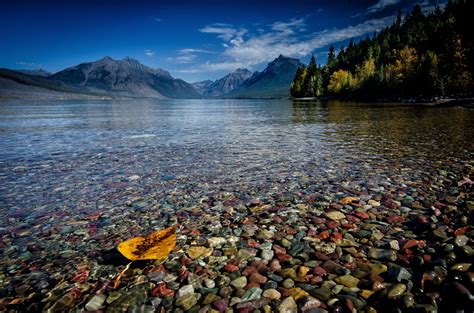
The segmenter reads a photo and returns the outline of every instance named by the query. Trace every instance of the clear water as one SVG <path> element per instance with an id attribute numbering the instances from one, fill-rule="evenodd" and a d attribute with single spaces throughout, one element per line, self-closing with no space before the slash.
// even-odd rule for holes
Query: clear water
<path id="1" fill-rule="evenodd" d="M 46 213 L 88 214 L 92 211 L 122 205 L 131 197 L 141 197 L 163 206 L 190 206 L 205 197 L 224 192 L 230 192 L 242 199 L 285 197 L 313 192 L 334 193 L 351 190 L 366 191 L 398 187 L 462 175 L 463 166 L 474 163 L 474 110 L 462 108 L 438 108 L 391 104 L 374 104 L 339 102 L 294 102 L 290 100 L 124 100 L 120 101 L 66 101 L 62 102 L 16 101 L 0 103 L 0 204 L 1 226 L 6 227 L 11 219 L 34 218 Z"/>

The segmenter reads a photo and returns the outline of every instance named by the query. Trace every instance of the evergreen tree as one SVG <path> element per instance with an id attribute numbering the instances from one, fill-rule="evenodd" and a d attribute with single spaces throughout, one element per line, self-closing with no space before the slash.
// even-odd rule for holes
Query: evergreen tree
<path id="1" fill-rule="evenodd" d="M 314 78 L 316 75 L 317 67 L 316 62 L 314 56 L 312 56 L 309 63 L 307 70 L 307 71 L 303 84 L 303 90 L 304 96 L 309 97 L 314 97 L 315 95 L 315 82 Z"/>
<path id="2" fill-rule="evenodd" d="M 327 67 L 330 69 L 334 68 L 336 64 L 336 60 L 335 49 L 333 45 L 331 45 L 329 49 L 328 57 L 327 62 Z"/>

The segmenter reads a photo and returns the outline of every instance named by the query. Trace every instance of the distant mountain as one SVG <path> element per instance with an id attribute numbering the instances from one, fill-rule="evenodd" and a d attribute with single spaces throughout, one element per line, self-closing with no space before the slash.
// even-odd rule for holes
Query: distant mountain
<path id="1" fill-rule="evenodd" d="M 268 66 L 261 72 L 256 72 L 236 89 L 226 95 L 226 97 L 233 98 L 280 98 L 289 96 L 290 92 L 289 87 L 298 68 L 303 65 L 298 59 L 291 58 L 280 55 L 280 56 L 268 64 Z"/>
<path id="2" fill-rule="evenodd" d="M 115 60 L 109 57 L 106 57 L 95 62 L 83 63 L 56 73 L 49 78 L 66 84 L 82 88 L 90 92 L 104 92 L 124 96 L 132 96 L 162 98 L 196 98 L 200 97 L 199 93 L 190 84 L 178 79 L 174 79 L 166 70 L 150 68 L 131 58 L 126 58 L 122 60 Z"/>
<path id="3" fill-rule="evenodd" d="M 202 95 L 209 86 L 214 83 L 212 80 L 206 80 L 204 81 L 196 82 L 191 84 L 197 91 L 198 93 Z"/>
<path id="4" fill-rule="evenodd" d="M 49 97 L 57 96 L 62 98 L 98 97 L 148 97 L 161 99 L 166 98 L 193 98 L 212 97 L 241 98 L 280 98 L 289 96 L 289 88 L 298 67 L 302 65 L 297 59 L 280 56 L 273 61 L 261 72 L 252 73 L 245 69 L 239 69 L 214 82 L 209 80 L 190 84 L 182 80 L 173 78 L 170 73 L 162 69 L 145 66 L 135 59 L 127 58 L 120 60 L 116 60 L 106 57 L 94 62 L 83 63 L 63 70 L 52 75 L 42 70 L 33 72 L 29 71 L 20 72 L 7 69 L 0 69 L 0 97 L 33 97 L 43 92 Z M 71 94 L 66 97 L 63 94 Z"/>
<path id="5" fill-rule="evenodd" d="M 246 69 L 237 69 L 237 70 L 227 75 L 222 78 L 217 80 L 208 86 L 203 93 L 204 96 L 209 97 L 217 97 L 226 95 L 238 88 L 249 78 L 252 76 L 252 72 Z"/>
<path id="6" fill-rule="evenodd" d="M 2 82 L 0 85 L 0 89 L 4 90 L 9 89 L 6 87 L 11 86 L 11 87 L 19 85 L 23 86 L 22 89 L 24 89 L 27 87 L 31 87 L 40 88 L 45 90 L 57 92 L 72 93 L 82 93 L 83 91 L 81 88 L 68 85 L 62 82 L 50 79 L 49 77 L 44 77 L 36 75 L 30 75 L 15 71 L 7 69 L 0 69 L 0 78 Z"/>
<path id="7" fill-rule="evenodd" d="M 52 73 L 44 70 L 42 69 L 37 69 L 33 70 L 17 70 L 17 72 L 18 72 L 29 75 L 39 76 L 43 77 L 47 77 L 52 75 Z"/>

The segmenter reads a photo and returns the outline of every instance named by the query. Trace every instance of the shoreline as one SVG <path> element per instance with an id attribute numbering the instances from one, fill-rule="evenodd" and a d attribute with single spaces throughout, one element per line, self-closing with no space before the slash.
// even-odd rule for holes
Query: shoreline
<path id="1" fill-rule="evenodd" d="M 351 102 L 360 102 L 383 103 L 393 103 L 408 104 L 423 105 L 437 107 L 451 107 L 460 106 L 470 108 L 474 108 L 474 98 L 471 97 L 467 98 L 448 98 L 428 100 L 423 98 L 409 98 L 405 99 L 397 98 L 391 98 L 379 99 L 367 98 L 335 97 L 306 97 L 302 98 L 290 98 L 291 100 L 298 101 L 322 101 L 335 100 Z"/>
<path id="2" fill-rule="evenodd" d="M 108 94 L 104 95 L 56 92 L 22 93 L 10 93 L 0 89 L 0 101 L 21 100 L 39 100 L 43 101 L 70 100 L 142 100 L 146 99 L 153 100 L 238 100 L 271 100 L 286 99 L 294 101 L 308 102 L 315 101 L 326 101 L 335 100 L 348 102 L 375 103 L 391 103 L 421 105 L 436 107 L 454 107 L 458 106 L 468 108 L 474 108 L 474 97 L 446 98 L 439 99 L 411 98 L 401 99 L 403 98 L 371 98 L 349 97 L 335 97 L 331 96 L 319 97 L 305 97 L 301 98 L 287 97 L 280 97 L 244 98 L 240 97 L 234 98 L 219 97 L 213 98 L 165 98 L 143 97 L 134 96 L 112 95 Z"/>

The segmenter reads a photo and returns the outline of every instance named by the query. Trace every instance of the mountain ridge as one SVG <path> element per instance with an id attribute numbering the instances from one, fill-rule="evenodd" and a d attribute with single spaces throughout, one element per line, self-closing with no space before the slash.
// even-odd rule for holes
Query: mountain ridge
<path id="1" fill-rule="evenodd" d="M 298 67 L 302 64 L 299 60 L 281 56 L 268 63 L 267 67 L 261 72 L 252 72 L 246 69 L 239 68 L 221 78 L 214 81 L 208 80 L 191 84 L 179 79 L 174 78 L 168 71 L 160 68 L 152 68 L 141 63 L 135 59 L 127 57 L 120 60 L 115 60 L 108 56 L 92 62 L 85 62 L 64 69 L 53 74 L 45 71 L 17 71 L 6 69 L 0 69 L 0 96 L 4 97 L 10 89 L 16 89 L 17 96 L 31 88 L 36 95 L 40 91 L 80 95 L 105 97 L 142 97 L 162 99 L 173 98 L 269 98 L 287 97 L 289 93 L 289 86 Z"/>
<path id="2" fill-rule="evenodd" d="M 279 55 L 279 57 L 268 63 L 267 67 L 261 72 L 256 72 L 238 88 L 227 95 L 227 97 L 236 98 L 278 98 L 289 97 L 290 93 L 290 85 L 298 68 L 303 65 L 298 59 L 287 57 L 288 56 Z"/>
<path id="3" fill-rule="evenodd" d="M 174 79 L 169 72 L 158 68 L 151 68 L 142 64 L 137 60 L 127 57 L 121 60 L 115 60 L 109 57 L 105 57 L 101 59 L 93 62 L 87 62 L 71 67 L 65 69 L 50 76 L 51 79 L 75 86 L 84 87 L 93 92 L 101 91 L 110 92 L 125 96 L 133 96 L 159 98 L 195 98 L 200 96 L 191 85 L 179 79 Z"/>
<path id="4" fill-rule="evenodd" d="M 207 87 L 203 93 L 204 96 L 209 97 L 216 97 L 223 96 L 227 94 L 240 87 L 246 80 L 252 76 L 252 72 L 246 69 L 239 68 L 234 71 L 215 81 Z"/>

